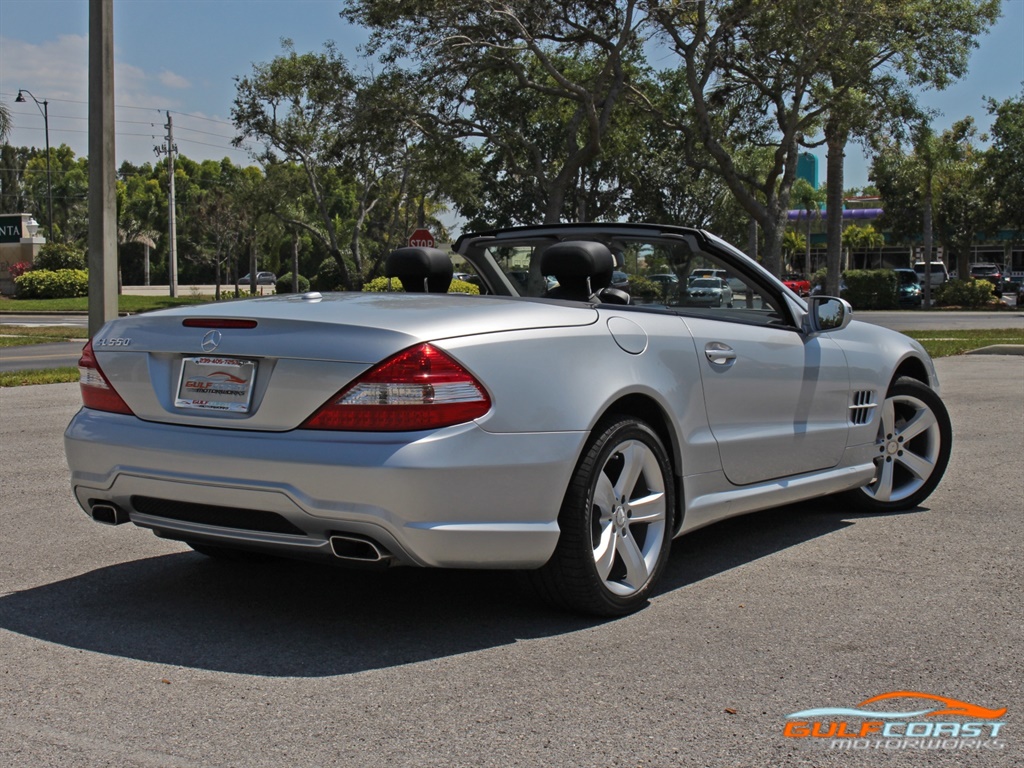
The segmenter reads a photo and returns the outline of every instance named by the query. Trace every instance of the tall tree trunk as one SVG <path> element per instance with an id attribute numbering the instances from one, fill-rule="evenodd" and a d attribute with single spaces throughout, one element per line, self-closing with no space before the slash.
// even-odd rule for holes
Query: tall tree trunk
<path id="1" fill-rule="evenodd" d="M 826 164 L 826 221 L 827 237 L 825 294 L 831 296 L 840 296 L 842 244 L 845 145 L 848 139 L 848 132 L 831 121 L 826 126 L 828 152 Z"/>
<path id="2" fill-rule="evenodd" d="M 926 189 L 923 204 L 923 258 L 924 266 L 923 299 L 923 309 L 930 309 L 932 301 L 932 291 L 931 268 L 933 241 L 933 232 L 932 213 L 933 204 L 930 175 L 926 184 Z"/>

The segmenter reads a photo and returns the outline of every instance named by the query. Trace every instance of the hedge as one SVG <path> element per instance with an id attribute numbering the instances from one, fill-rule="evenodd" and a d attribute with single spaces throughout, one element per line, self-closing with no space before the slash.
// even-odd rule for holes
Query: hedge
<path id="1" fill-rule="evenodd" d="M 843 274 L 846 287 L 843 296 L 854 308 L 862 310 L 876 310 L 895 309 L 898 305 L 898 281 L 894 271 L 887 269 L 880 270 L 849 270 Z"/>
<path id="2" fill-rule="evenodd" d="M 65 269 L 53 270 L 33 269 L 14 279 L 18 297 L 28 299 L 49 299 L 82 297 L 88 295 L 88 271 L 79 269 Z"/>
<path id="3" fill-rule="evenodd" d="M 398 278 L 377 277 L 365 283 L 362 288 L 362 292 L 404 292 L 404 288 Z M 464 281 L 453 279 L 447 292 L 474 295 L 479 295 L 480 291 L 478 286 Z M 391 284 L 389 290 L 389 279 Z"/>
<path id="4" fill-rule="evenodd" d="M 278 277 L 275 288 L 277 294 L 288 294 L 293 292 L 293 279 L 292 274 L 290 272 Z M 310 283 L 309 279 L 301 275 L 298 276 L 299 293 L 306 293 L 310 291 Z"/>
<path id="5" fill-rule="evenodd" d="M 973 280 L 966 281 L 955 279 L 946 282 L 934 289 L 934 299 L 937 306 L 956 306 L 974 308 L 985 306 L 992 302 L 994 298 L 994 287 L 992 283 L 986 280 Z"/>

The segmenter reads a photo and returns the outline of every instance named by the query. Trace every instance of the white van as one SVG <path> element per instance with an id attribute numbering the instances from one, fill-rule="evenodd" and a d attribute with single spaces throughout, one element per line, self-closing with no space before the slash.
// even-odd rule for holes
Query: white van
<path id="1" fill-rule="evenodd" d="M 932 261 L 929 268 L 931 285 L 934 287 L 942 284 L 949 280 L 949 274 L 943 261 Z M 926 271 L 924 262 L 916 262 L 913 268 L 918 277 L 923 286 Z"/>

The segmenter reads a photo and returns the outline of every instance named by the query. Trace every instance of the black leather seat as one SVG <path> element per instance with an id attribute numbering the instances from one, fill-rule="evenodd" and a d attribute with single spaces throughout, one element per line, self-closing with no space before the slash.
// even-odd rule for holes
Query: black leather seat
<path id="1" fill-rule="evenodd" d="M 588 302 L 628 304 L 630 299 L 627 293 L 610 287 L 616 263 L 615 257 L 607 246 L 602 243 L 591 241 L 564 241 L 548 247 L 541 256 L 541 270 L 543 274 L 555 277 L 559 285 L 545 293 L 545 298 L 552 298 Z"/>
<path id="2" fill-rule="evenodd" d="M 436 248 L 418 247 L 402 247 L 390 253 L 385 261 L 385 276 L 389 278 L 398 278 L 406 292 L 420 292 L 447 293 L 453 277 L 453 264 L 447 253 Z"/>

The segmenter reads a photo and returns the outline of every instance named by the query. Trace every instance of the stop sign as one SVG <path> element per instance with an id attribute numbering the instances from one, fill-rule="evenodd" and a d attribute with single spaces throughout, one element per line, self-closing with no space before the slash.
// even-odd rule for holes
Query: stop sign
<path id="1" fill-rule="evenodd" d="M 410 236 L 408 241 L 408 245 L 414 247 L 435 247 L 435 239 L 429 230 L 421 228 L 414 231 Z"/>

